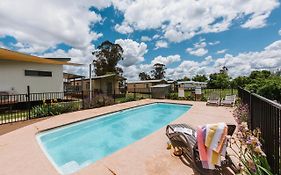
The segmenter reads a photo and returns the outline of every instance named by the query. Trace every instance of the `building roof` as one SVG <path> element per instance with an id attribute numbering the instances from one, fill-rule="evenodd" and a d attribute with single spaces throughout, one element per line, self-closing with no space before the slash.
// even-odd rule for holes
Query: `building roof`
<path id="1" fill-rule="evenodd" d="M 166 80 L 161 79 L 159 80 L 148 80 L 134 81 L 128 82 L 128 84 L 133 84 L 146 83 L 155 83 L 164 81 Z"/>
<path id="2" fill-rule="evenodd" d="M 45 58 L 48 59 L 53 60 L 66 62 L 71 61 L 71 58 Z"/>
<path id="3" fill-rule="evenodd" d="M 177 83 L 180 84 L 202 84 L 207 85 L 207 82 L 203 82 L 189 81 L 181 81 Z"/>
<path id="4" fill-rule="evenodd" d="M 100 79 L 110 77 L 118 76 L 120 80 L 121 79 L 125 80 L 127 79 L 123 77 L 115 74 L 104 74 L 106 75 L 96 76 L 92 77 L 92 80 Z M 87 79 L 83 79 L 85 80 L 89 80 L 89 78 L 85 78 Z"/>
<path id="5" fill-rule="evenodd" d="M 160 88 L 172 86 L 169 84 L 159 84 L 157 85 L 151 86 L 151 88 Z"/>
<path id="6" fill-rule="evenodd" d="M 64 65 L 80 65 L 82 64 L 70 63 L 71 62 L 60 60 L 62 61 L 58 61 L 59 58 L 53 59 L 49 59 L 36 56 L 26 54 L 18 52 L 5 49 L 1 48 L 0 49 L 0 60 L 18 61 L 29 62 L 44 64 Z M 65 59 L 64 57 L 63 59 Z"/>
<path id="7" fill-rule="evenodd" d="M 74 79 L 79 78 L 83 78 L 86 76 L 78 75 L 69 73 L 65 73 L 64 71 L 63 76 L 63 78 L 68 79 Z"/>
<path id="8" fill-rule="evenodd" d="M 113 77 L 117 75 L 115 74 L 106 74 L 104 75 L 92 77 L 92 79 L 100 79 L 109 77 Z"/>
<path id="9" fill-rule="evenodd" d="M 168 81 L 166 82 L 170 84 L 176 82 L 173 80 L 167 80 Z"/>

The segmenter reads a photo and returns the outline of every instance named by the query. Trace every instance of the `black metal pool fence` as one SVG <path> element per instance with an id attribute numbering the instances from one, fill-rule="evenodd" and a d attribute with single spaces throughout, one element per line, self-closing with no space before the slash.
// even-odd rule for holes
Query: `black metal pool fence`
<path id="1" fill-rule="evenodd" d="M 61 113 L 69 112 L 78 110 L 83 109 L 93 108 L 102 106 L 111 105 L 115 103 L 120 103 L 128 101 L 146 98 L 152 98 L 152 93 L 150 88 L 136 88 L 130 89 L 120 88 L 112 89 L 108 91 L 95 90 L 91 91 L 74 90 L 62 92 L 52 92 L 34 93 L 30 93 L 29 88 L 27 88 L 27 94 L 14 94 L 0 93 L 0 124 L 4 124 L 14 122 L 27 120 L 35 118 L 44 117 L 53 115 L 57 115 Z M 203 89 L 203 93 L 207 98 L 211 93 L 216 93 L 223 97 L 227 94 L 237 93 L 237 89 Z M 194 100 L 193 98 L 188 100 Z"/>
<path id="2" fill-rule="evenodd" d="M 149 92 L 144 89 L 135 89 L 135 91 L 131 93 L 127 93 L 124 88 L 118 88 L 107 91 L 94 90 L 92 91 L 76 91 L 54 92 L 34 93 L 30 93 L 29 87 L 26 94 L 14 94 L 0 93 L 0 124 L 3 124 L 26 120 L 54 115 L 57 115 L 62 113 L 91 108 L 115 104 L 116 103 L 125 102 L 128 97 L 135 99 L 150 98 L 151 96 Z"/>
<path id="3" fill-rule="evenodd" d="M 280 156 L 281 150 L 280 146 L 281 142 L 281 137 L 280 139 L 281 131 L 280 127 L 281 125 L 281 117 L 280 119 L 281 111 L 281 104 L 277 103 L 273 101 L 256 94 L 248 91 L 239 87 L 238 90 L 238 95 L 243 103 L 248 105 L 250 114 L 249 113 L 248 124 L 251 129 L 260 128 L 261 132 L 261 136 L 263 141 L 263 148 L 267 156 L 268 161 L 274 174 L 281 174 L 280 168 L 281 168 Z"/>

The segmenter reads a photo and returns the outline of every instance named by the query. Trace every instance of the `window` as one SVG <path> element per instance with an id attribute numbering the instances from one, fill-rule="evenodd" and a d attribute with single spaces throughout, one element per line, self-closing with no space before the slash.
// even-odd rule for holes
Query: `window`
<path id="1" fill-rule="evenodd" d="M 25 76 L 32 76 L 47 77 L 52 77 L 52 72 L 48 71 L 43 71 L 29 70 L 25 70 Z"/>

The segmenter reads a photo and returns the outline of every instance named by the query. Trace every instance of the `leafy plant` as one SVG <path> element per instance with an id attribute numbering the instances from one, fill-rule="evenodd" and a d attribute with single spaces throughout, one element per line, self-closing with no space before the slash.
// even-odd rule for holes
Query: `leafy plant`
<path id="1" fill-rule="evenodd" d="M 233 113 L 233 115 L 238 124 L 238 131 L 235 136 L 230 139 L 230 147 L 233 151 L 235 156 L 239 159 L 240 163 L 240 170 L 242 174 L 253 175 L 263 175 L 265 174 L 272 175 L 269 165 L 267 161 L 266 156 L 262 149 L 262 145 L 260 141 L 261 132 L 259 128 L 252 130 L 248 129 L 247 120 L 249 114 L 249 110 L 248 105 L 238 104 L 236 108 Z"/>
<path id="2" fill-rule="evenodd" d="M 168 99 L 177 100 L 179 99 L 178 94 L 176 93 L 169 93 L 167 97 Z"/>
<path id="3" fill-rule="evenodd" d="M 268 175 L 272 175 L 270 168 L 270 167 L 267 161 L 266 156 L 262 149 L 262 145 L 260 141 L 260 137 L 261 133 L 259 129 L 256 129 L 252 131 L 248 129 L 247 123 L 246 122 L 242 122 L 238 127 L 238 132 L 236 133 L 236 137 L 232 137 L 231 141 L 230 142 L 230 147 L 233 151 L 236 157 L 240 160 L 240 165 L 239 163 L 241 174 L 254 175 L 262 175 L 266 174 Z M 238 148 L 238 153 L 237 150 L 237 149 L 234 148 Z"/>
<path id="4" fill-rule="evenodd" d="M 37 118 L 38 117 L 44 117 L 49 116 L 49 107 L 45 102 L 44 104 L 33 107 L 32 110 L 33 117 Z"/>
<path id="5" fill-rule="evenodd" d="M 58 115 L 63 113 L 75 111 L 80 109 L 80 102 L 68 102 L 56 103 L 56 101 L 51 101 L 53 102 L 46 104 L 48 103 L 43 102 L 43 104 L 41 105 L 36 106 L 31 109 L 34 118 L 41 117 L 51 116 Z"/>
<path id="6" fill-rule="evenodd" d="M 128 96 L 124 98 L 123 97 L 120 101 L 119 99 L 119 103 L 123 103 L 133 101 L 135 101 L 135 98 L 132 96 Z"/>
<path id="7" fill-rule="evenodd" d="M 247 122 L 248 117 L 249 113 L 249 109 L 248 105 L 242 104 L 243 103 L 238 103 L 234 111 L 233 112 L 234 119 L 235 119 L 238 124 L 241 124 L 243 122 Z"/>
<path id="8" fill-rule="evenodd" d="M 92 108 L 106 106 L 114 104 L 114 102 L 113 98 L 106 95 L 100 94 L 102 95 L 98 95 L 94 97 L 90 102 L 89 98 L 87 101 L 86 99 L 84 104 L 86 108 Z"/>

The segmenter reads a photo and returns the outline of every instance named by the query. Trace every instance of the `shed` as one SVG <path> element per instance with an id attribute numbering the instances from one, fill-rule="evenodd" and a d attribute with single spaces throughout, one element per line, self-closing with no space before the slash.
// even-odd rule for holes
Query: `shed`
<path id="1" fill-rule="evenodd" d="M 168 95 L 171 89 L 171 85 L 169 84 L 159 84 L 157 85 L 151 86 L 151 88 L 152 98 L 163 99 L 165 99 L 167 95 Z"/>
<path id="2" fill-rule="evenodd" d="M 132 81 L 127 83 L 127 91 L 133 93 L 131 92 L 144 93 L 150 93 L 151 91 L 151 87 L 159 84 L 165 84 L 166 82 L 165 80 L 161 79 L 159 80 L 146 80 L 136 81 Z"/>
<path id="3" fill-rule="evenodd" d="M 179 87 L 181 87 L 185 89 L 185 90 L 190 89 L 194 89 L 199 87 L 204 88 L 208 87 L 207 86 L 207 82 L 203 82 L 189 81 L 181 81 L 179 82 L 178 83 Z"/>

